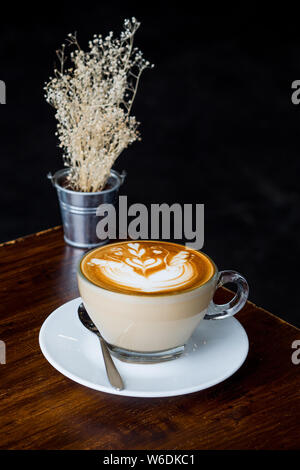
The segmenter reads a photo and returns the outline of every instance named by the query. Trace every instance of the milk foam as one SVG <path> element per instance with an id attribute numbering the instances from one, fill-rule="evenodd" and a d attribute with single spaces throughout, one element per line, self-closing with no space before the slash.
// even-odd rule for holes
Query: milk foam
<path id="1" fill-rule="evenodd" d="M 132 291 L 136 291 L 144 293 L 156 293 L 174 290 L 179 290 L 188 288 L 196 282 L 199 278 L 207 275 L 206 271 L 214 268 L 209 265 L 208 261 L 201 263 L 193 250 L 187 250 L 179 245 L 156 242 L 139 242 L 132 243 L 124 242 L 124 243 L 108 246 L 92 252 L 85 265 L 88 272 L 93 273 L 94 281 L 100 285 L 104 284 L 115 287 L 119 290 Z"/>

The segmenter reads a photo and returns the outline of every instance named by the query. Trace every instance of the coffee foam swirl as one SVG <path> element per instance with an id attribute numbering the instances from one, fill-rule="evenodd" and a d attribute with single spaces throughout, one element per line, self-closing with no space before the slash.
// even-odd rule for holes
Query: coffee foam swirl
<path id="1" fill-rule="evenodd" d="M 88 254 L 84 259 L 81 265 L 83 274 L 91 281 L 101 287 L 121 292 L 153 294 L 189 289 L 205 282 L 213 275 L 214 269 L 213 264 L 204 255 L 180 245 L 164 242 L 143 241 L 141 242 L 122 242 L 97 249 Z"/>

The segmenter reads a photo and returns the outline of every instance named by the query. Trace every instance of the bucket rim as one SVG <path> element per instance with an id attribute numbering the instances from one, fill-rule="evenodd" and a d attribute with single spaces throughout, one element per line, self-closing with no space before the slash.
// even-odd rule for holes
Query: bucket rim
<path id="1" fill-rule="evenodd" d="M 67 174 L 71 171 L 67 168 L 64 168 L 57 171 L 52 175 L 50 172 L 48 175 L 48 177 L 56 188 L 67 193 L 73 194 L 84 195 L 88 195 L 92 196 L 97 195 L 108 193 L 113 191 L 122 185 L 124 181 L 126 176 L 126 172 L 124 171 L 121 173 L 115 170 L 110 170 L 110 176 L 115 177 L 116 183 L 112 187 L 108 189 L 95 192 L 90 192 L 76 191 L 62 187 L 57 181 L 62 175 Z"/>

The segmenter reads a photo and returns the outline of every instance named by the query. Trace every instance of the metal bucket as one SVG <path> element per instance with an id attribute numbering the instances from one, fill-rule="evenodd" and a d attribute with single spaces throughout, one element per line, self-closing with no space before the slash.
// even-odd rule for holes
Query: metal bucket
<path id="1" fill-rule="evenodd" d="M 112 169 L 107 183 L 111 186 L 109 189 L 92 193 L 73 191 L 65 188 L 61 185 L 70 171 L 68 168 L 57 171 L 53 176 L 51 173 L 47 175 L 56 189 L 58 196 L 64 232 L 64 238 L 67 243 L 74 247 L 89 249 L 101 245 L 106 244 L 109 240 L 99 240 L 96 231 L 96 227 L 101 218 L 95 214 L 98 206 L 104 203 L 112 204 L 116 204 L 119 189 L 127 175 L 124 171 L 120 174 Z"/>

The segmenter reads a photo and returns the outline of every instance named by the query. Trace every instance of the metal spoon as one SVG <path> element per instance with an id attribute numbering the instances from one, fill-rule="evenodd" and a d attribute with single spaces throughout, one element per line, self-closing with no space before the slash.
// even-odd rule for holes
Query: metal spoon
<path id="1" fill-rule="evenodd" d="M 99 338 L 102 350 L 106 371 L 109 381 L 114 388 L 120 391 L 120 390 L 124 389 L 124 384 L 120 375 L 112 359 L 109 351 L 105 341 L 102 337 L 99 331 L 89 316 L 83 304 L 81 303 L 78 308 L 78 315 L 81 322 L 86 328 L 96 334 Z"/>

